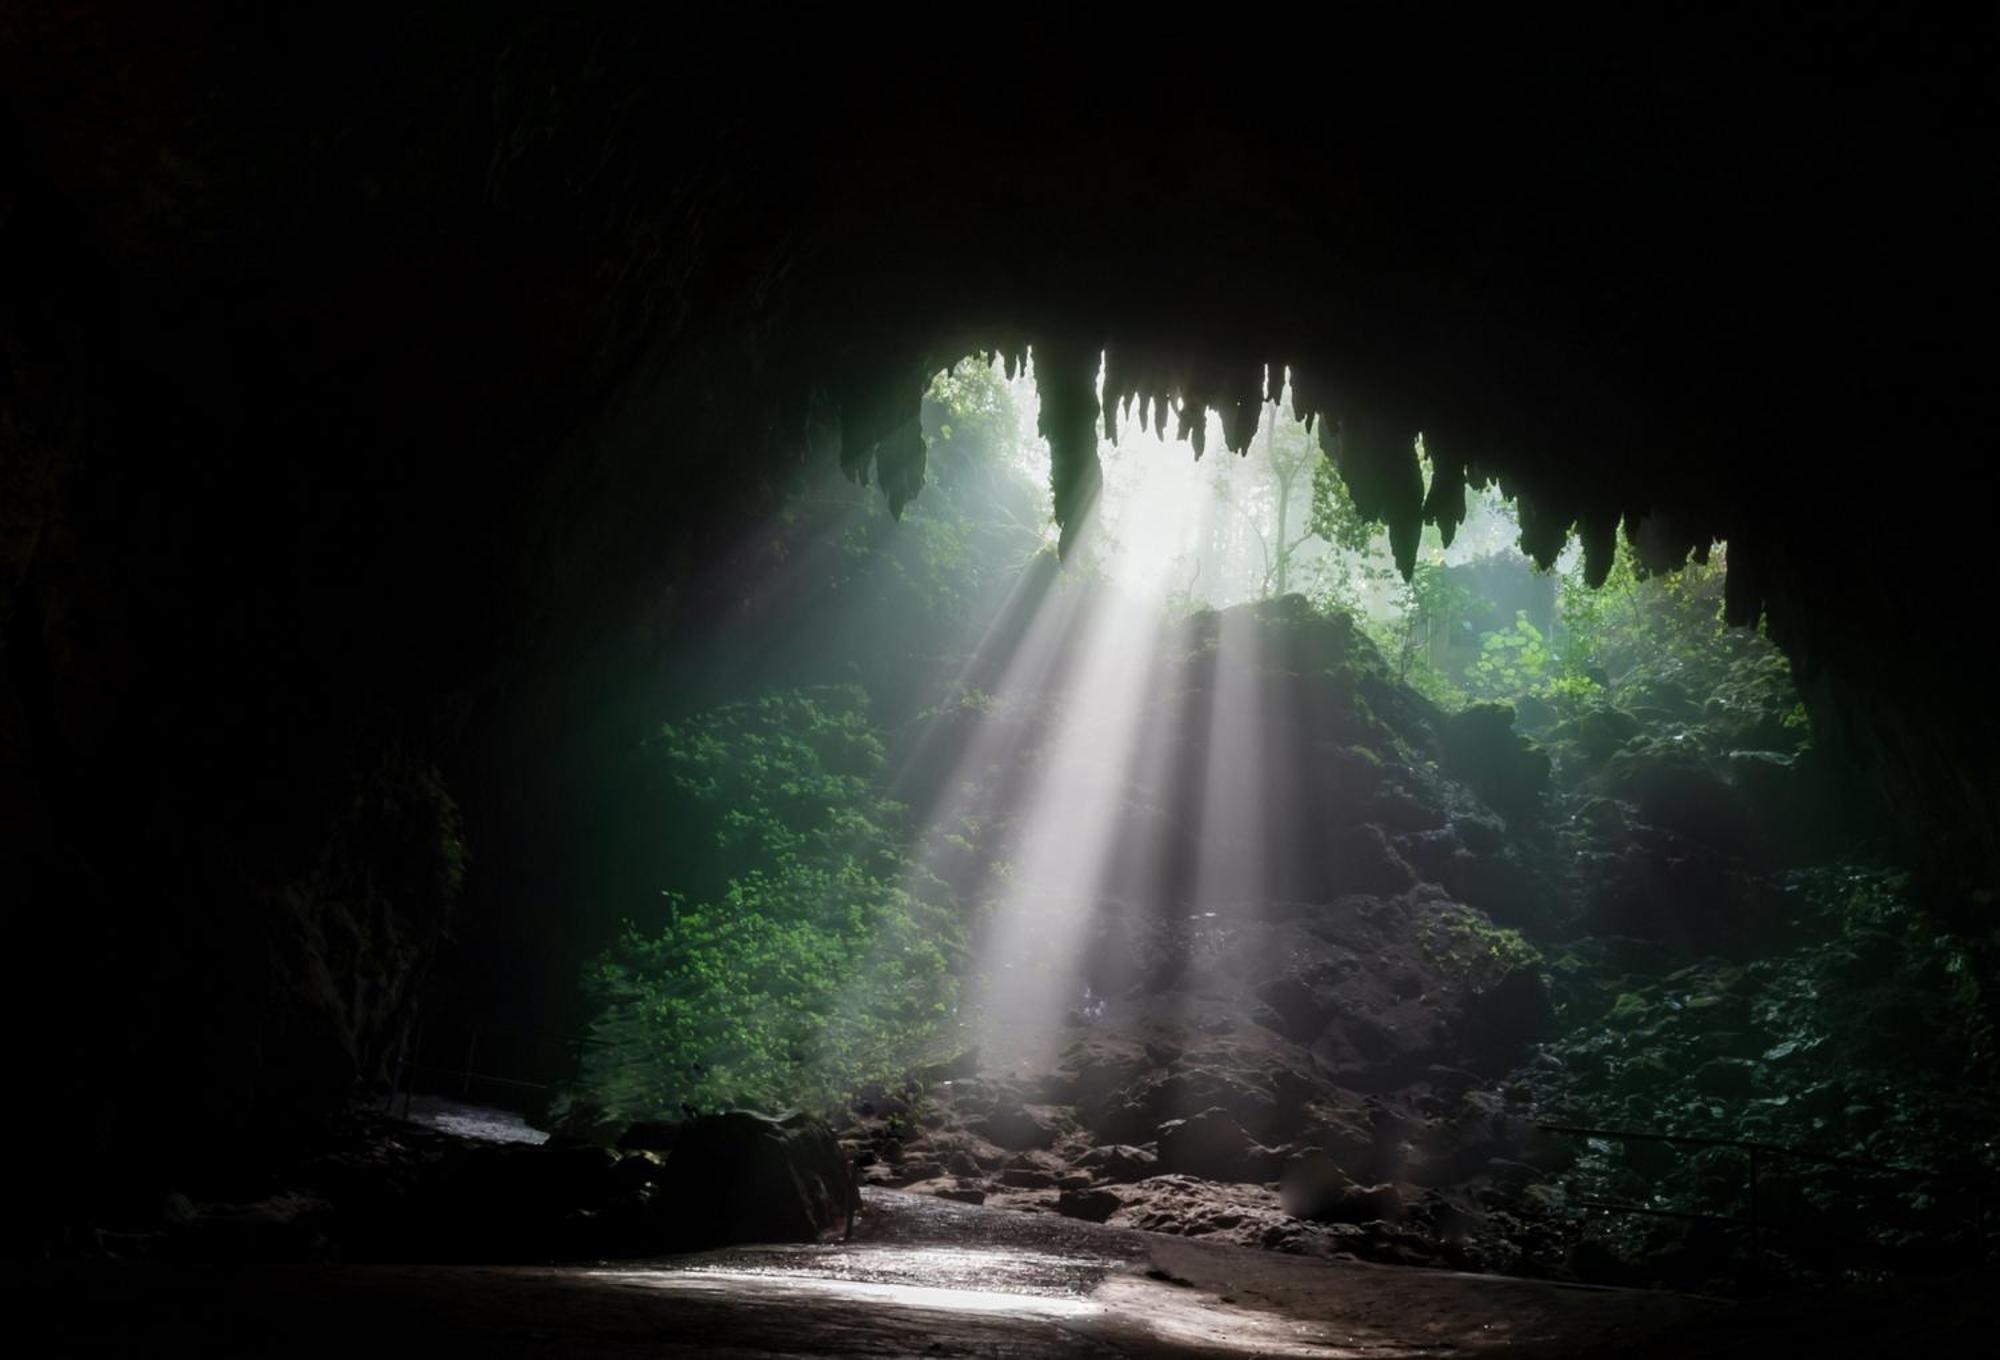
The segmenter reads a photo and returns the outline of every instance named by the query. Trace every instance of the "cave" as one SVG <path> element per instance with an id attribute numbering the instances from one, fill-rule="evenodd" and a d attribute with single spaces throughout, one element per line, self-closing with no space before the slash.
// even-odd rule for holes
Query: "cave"
<path id="1" fill-rule="evenodd" d="M 373 1335 L 579 1353 L 753 1354 L 1243 1353 L 1356 1257 L 1383 1271 L 1363 1332 L 1402 1344 L 1394 1315 L 1454 1318 L 1444 1353 L 1485 1348 L 1496 1325 L 1532 1354 L 1725 1353 L 1805 1331 L 1830 1354 L 1990 1327 L 2000 772 L 1985 514 L 2000 492 L 1987 434 L 1999 83 L 1992 21 L 1872 4 L 1706 16 L 1360 9 L 1239 15 L 518 3 L 346 8 L 19 2 L 0 15 L 0 782 L 24 1172 L 16 1236 L 66 1352 L 343 1350 Z M 640 994 L 644 928 L 741 944 L 746 881 L 694 862 L 779 795 L 699 764 L 812 731 L 815 808 L 858 838 L 894 821 L 1013 828 L 1005 893 L 977 840 L 869 849 L 985 905 L 946 949 L 908 879 L 871 897 L 909 938 L 825 965 L 869 997 L 821 1020 L 826 1035 L 873 1034 L 875 997 L 954 1015 L 984 958 L 1060 945 L 1074 969 L 1011 998 L 1067 1046 L 1022 1086 L 955 1042 L 816 1098 L 761 1076 L 738 1088 L 685 1054 L 672 1081 L 617 1070 L 604 988 Z M 879 1248 L 1040 1223 L 1111 1273 L 1100 1291 L 943 1279 L 987 1331 L 934 1331 L 864 1290 L 817 1333 L 606 1263 L 853 1228 Z M 1735 688 L 1577 651 L 1609 601 L 1689 618 Z M 1281 495 L 1250 586 L 1158 549 L 1174 513 Z M 823 1203 L 730 1200 L 698 1169 L 770 1155 Z M 1878 1110 L 1826 1073 L 1864 1063 L 1932 1072 L 1941 1096 Z M 1223 1337 L 1224 1263 L 1199 1238 L 1256 1256 L 1269 1306 Z M 412 1103 L 533 1125 L 532 1153 L 409 1122 Z M 1793 1250 L 1782 1221 L 1835 1205 L 1874 1234 L 1864 1249 Z M 1864 1010 L 1869 1057 L 1771 1017 Z M 1286 1044 L 1248 1094 L 1204 1052 Z M 1480 1117 L 1568 1143 L 1423 1143 Z M 1878 1185 L 1834 1190 L 1772 1169 L 1802 1151 Z M 1150 799 L 1060 774 L 1072 752 L 1119 767 Z M 628 1221 L 573 1197 L 616 1180 L 655 1207 Z M 1136 996 L 1177 998 L 1170 1027 L 1113 1032 Z M 1317 948 L 1358 967 L 1344 1002 L 1298 960 Z M 1051 752 L 967 803 L 965 770 Z M 1499 1272 L 1515 1282 L 1451 1303 L 1435 1281 Z M 1421 1011 L 1452 1040 L 1417 1045 L 1397 1019 Z M 1624 1105 L 1557 1100 L 1618 1076 Z M 1484 1214 L 1539 1225 L 1486 1248 Z M 987 564 L 961 595 L 937 553 Z M 1291 904 L 1237 924 L 1218 903 Z"/>

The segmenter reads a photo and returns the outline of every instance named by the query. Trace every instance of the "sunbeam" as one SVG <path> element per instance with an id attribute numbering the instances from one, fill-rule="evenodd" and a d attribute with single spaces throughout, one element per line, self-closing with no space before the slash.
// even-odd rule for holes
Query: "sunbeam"
<path id="1" fill-rule="evenodd" d="M 1259 900 L 1264 894 L 1269 848 L 1266 843 L 1266 792 L 1271 773 L 1265 764 L 1266 728 L 1254 615 L 1227 612 L 1216 618 L 1209 666 L 1203 776 L 1199 787 L 1200 831 L 1194 874 L 1195 899 L 1205 909 L 1236 902 Z"/>
<path id="2" fill-rule="evenodd" d="M 1043 595 L 984 703 L 1008 721 L 982 721 L 963 748 L 945 800 L 930 813 L 933 828 L 981 822 L 1000 809 L 1020 809 L 1005 832 L 992 878 L 982 885 L 986 906 L 970 997 L 975 1040 L 989 1070 L 1042 1065 L 1052 1060 L 1067 1014 L 1103 1004 L 1089 989 L 1086 955 L 1102 901 L 1111 892 L 1152 898 L 1173 886 L 1164 862 L 1183 849 L 1162 842 L 1168 814 L 1137 825 L 1128 808 L 1172 800 L 1184 775 L 1177 731 L 1184 694 L 1161 683 L 1182 632 L 1168 610 L 1176 579 L 1214 533 L 1217 496 L 1186 450 L 1143 435 L 1110 460 L 1106 490 L 1087 512 L 1091 524 L 1077 539 L 1089 567 Z M 1241 855 L 1250 855 L 1257 809 L 1250 803 L 1229 814 Z"/>

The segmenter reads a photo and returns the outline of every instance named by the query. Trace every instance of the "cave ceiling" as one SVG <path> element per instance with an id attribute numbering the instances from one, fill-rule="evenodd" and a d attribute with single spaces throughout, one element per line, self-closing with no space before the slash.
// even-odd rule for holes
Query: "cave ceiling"
<path id="1" fill-rule="evenodd" d="M 751 506 L 806 455 L 836 456 L 900 505 L 923 485 L 916 411 L 927 375 L 966 353 L 1037 354 L 1059 518 L 1071 518 L 1094 481 L 1094 425 L 1218 415 L 1235 448 L 1286 371 L 1297 408 L 1331 433 L 1359 505 L 1385 520 L 1406 563 L 1424 518 L 1449 529 L 1453 486 L 1493 479 L 1521 498 L 1527 549 L 1546 561 L 1574 531 L 1600 569 L 1618 526 L 1659 566 L 1726 538 L 1737 617 L 1768 615 L 1806 674 L 1915 702 L 1921 669 L 1877 667 L 1832 603 L 1921 634 L 1925 587 L 1868 571 L 1866 553 L 1895 553 L 1945 576 L 1976 569 L 1947 525 L 1994 489 L 1983 412 L 1992 359 L 1984 265 L 1994 234 L 1994 34 L 1886 5 L 1733 13 L 1702 22 L 1430 8 L 1232 13 L 896 10 L 866 20 L 777 6 L 491 5 L 161 8 L 24 3 L 0 30 L 7 101 L 4 330 L 9 348 L 9 588 L 32 577 L 52 526 L 116 541 L 120 617 L 186 618 L 186 596 L 250 562 L 259 581 L 198 639 L 281 636 L 327 658 L 397 639 L 399 683 L 418 699 L 459 683 L 513 645 L 521 617 L 573 618 L 685 574 L 727 504 Z M 1428 501 L 1410 447 L 1420 430 L 1438 474 Z M 1869 745 L 1867 703 L 1825 694 Z"/>

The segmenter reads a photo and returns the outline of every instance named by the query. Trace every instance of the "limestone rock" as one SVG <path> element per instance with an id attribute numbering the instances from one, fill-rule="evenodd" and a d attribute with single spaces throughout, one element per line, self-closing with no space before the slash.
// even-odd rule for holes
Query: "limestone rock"
<path id="1" fill-rule="evenodd" d="M 1157 1155 L 1140 1147 L 1122 1144 L 1104 1144 L 1093 1148 L 1079 1159 L 1077 1165 L 1081 1169 L 1093 1172 L 1105 1180 L 1116 1182 L 1141 1180 L 1156 1173 L 1159 1168 Z"/>
<path id="2" fill-rule="evenodd" d="M 1103 1222 L 1123 1206 L 1123 1200 L 1114 1192 L 1102 1188 L 1066 1189 L 1061 1192 L 1056 1203 L 1057 1213 L 1091 1222 Z"/>
<path id="3" fill-rule="evenodd" d="M 1402 1216 L 1403 1206 L 1398 1192 L 1389 1184 L 1362 1185 L 1352 1180 L 1330 1155 L 1315 1149 L 1295 1158 L 1285 1166 L 1280 1179 L 1280 1200 L 1285 1212 L 1299 1218 L 1328 1222 L 1394 1221 Z"/>
<path id="4" fill-rule="evenodd" d="M 778 1120 L 742 1110 L 698 1117 L 685 1124 L 661 1176 L 660 1197 L 671 1207 L 678 1243 L 687 1246 L 750 1242 L 814 1241 L 845 1226 L 855 1199 L 850 1167 L 831 1131 L 820 1121 L 798 1113 Z"/>
<path id="5" fill-rule="evenodd" d="M 1187 1119 L 1170 1121 L 1160 1126 L 1158 1134 L 1160 1164 L 1162 1169 L 1226 1181 L 1261 1181 L 1267 1179 L 1271 1165 L 1268 1151 L 1254 1140 L 1226 1109 L 1211 1107 Z"/>
<path id="6" fill-rule="evenodd" d="M 1047 1149 L 1055 1144 L 1061 1133 L 1061 1117 L 1052 1107 L 1012 1103 L 998 1106 L 991 1114 L 973 1124 L 973 1129 L 1001 1148 L 1012 1150 Z"/>

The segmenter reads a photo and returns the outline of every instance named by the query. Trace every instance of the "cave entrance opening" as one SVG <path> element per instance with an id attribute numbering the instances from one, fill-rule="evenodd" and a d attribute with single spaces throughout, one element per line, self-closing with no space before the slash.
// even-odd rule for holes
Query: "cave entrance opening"
<path id="1" fill-rule="evenodd" d="M 595 1016 L 580 1087 L 616 1114 L 839 1099 L 848 1088 L 975 1051 L 986 1072 L 1049 1071 L 1080 1032 L 1307 904 L 1349 895 L 1395 896 L 1419 878 L 1398 838 L 1438 833 L 1451 820 L 1437 739 L 1446 714 L 1490 700 L 1512 703 L 1522 726 L 1544 731 L 1644 665 L 1636 574 L 1622 553 L 1611 592 L 1586 591 L 1574 547 L 1539 573 L 1516 546 L 1521 524 L 1497 486 L 1473 488 L 1451 541 L 1428 529 L 1406 577 L 1387 534 L 1359 513 L 1337 468 L 1338 432 L 1297 419 L 1282 380 L 1235 454 L 1215 413 L 1122 404 L 1096 426 L 1102 485 L 1071 513 L 1060 564 L 1050 509 L 1052 464 L 1030 358 L 1019 367 L 971 358 L 936 375 L 922 408 L 928 486 L 896 516 L 874 491 L 831 473 L 800 487 L 782 515 L 739 554 L 740 597 L 678 669 L 668 714 L 635 755 L 631 816 L 604 851 L 607 920 L 585 978 Z M 1683 599 L 1685 617 L 1714 631 L 1719 570 Z M 1538 794 L 1516 771 L 1486 791 L 1504 819 Z"/>

